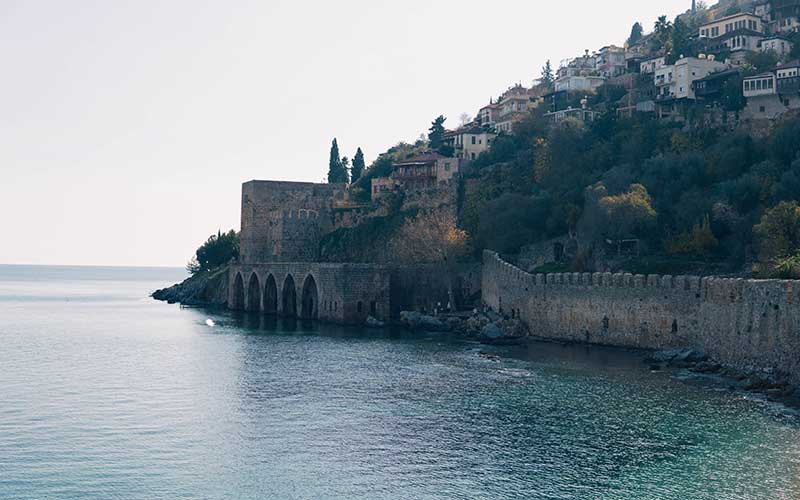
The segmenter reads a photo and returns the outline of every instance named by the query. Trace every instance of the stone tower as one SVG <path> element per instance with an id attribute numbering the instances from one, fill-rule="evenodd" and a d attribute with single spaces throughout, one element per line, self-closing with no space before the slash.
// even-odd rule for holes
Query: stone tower
<path id="1" fill-rule="evenodd" d="M 342 184 L 321 184 L 271 181 L 251 181 L 243 184 L 242 192 L 240 247 L 240 262 L 245 263 L 292 262 L 315 262 L 318 258 L 320 238 L 332 230 L 334 221 L 333 208 L 336 200 L 344 200 L 346 187 Z"/>

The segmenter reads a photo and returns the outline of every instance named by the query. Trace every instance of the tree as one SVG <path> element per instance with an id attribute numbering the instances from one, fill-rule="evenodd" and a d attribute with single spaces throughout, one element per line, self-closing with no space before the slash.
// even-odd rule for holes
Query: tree
<path id="1" fill-rule="evenodd" d="M 393 239 L 392 252 L 401 263 L 408 264 L 428 263 L 438 265 L 447 276 L 448 284 L 448 299 L 450 307 L 456 307 L 453 289 L 453 284 L 458 262 L 470 254 L 471 246 L 469 234 L 464 230 L 457 227 L 455 215 L 436 212 L 420 212 L 416 217 L 408 219 L 402 225 Z"/>
<path id="2" fill-rule="evenodd" d="M 433 121 L 431 126 L 429 129 L 428 137 L 429 147 L 434 150 L 440 150 L 444 145 L 444 136 L 445 132 L 444 123 L 446 119 L 442 114 Z"/>
<path id="3" fill-rule="evenodd" d="M 666 15 L 661 15 L 655 23 L 654 28 L 654 35 L 653 39 L 657 44 L 657 49 L 664 48 L 670 37 L 670 33 L 672 29 L 672 23 L 668 21 Z"/>
<path id="4" fill-rule="evenodd" d="M 472 117 L 467 113 L 462 113 L 460 116 L 460 124 L 461 126 L 465 126 L 472 122 Z"/>
<path id="5" fill-rule="evenodd" d="M 632 184 L 627 192 L 616 195 L 608 195 L 605 187 L 601 182 L 592 188 L 591 198 L 596 200 L 596 207 L 599 211 L 599 220 L 606 233 L 619 239 L 627 237 L 639 236 L 656 221 L 657 214 L 653 207 L 651 198 L 646 188 L 640 184 Z"/>
<path id="6" fill-rule="evenodd" d="M 350 163 L 349 158 L 345 156 L 341 160 L 341 166 L 343 173 L 343 178 L 342 182 L 346 183 L 349 182 L 350 174 Z"/>
<path id="7" fill-rule="evenodd" d="M 757 274 L 767 277 L 786 278 L 800 278 L 800 205 L 796 202 L 781 202 L 776 206 L 766 211 L 757 225 L 753 229 L 758 239 L 758 254 L 759 262 L 754 268 Z"/>
<path id="8" fill-rule="evenodd" d="M 365 165 L 364 156 L 362 151 L 359 146 L 352 162 L 351 175 L 351 182 L 356 183 L 360 179 L 363 174 L 365 169 Z"/>
<path id="9" fill-rule="evenodd" d="M 637 21 L 633 26 L 629 37 L 627 41 L 628 46 L 632 46 L 638 42 L 642 38 L 643 34 L 643 29 L 642 25 Z"/>
<path id="10" fill-rule="evenodd" d="M 748 52 L 746 56 L 746 62 L 749 70 L 748 73 L 755 74 L 768 71 L 776 66 L 779 61 L 779 56 L 775 51 L 769 50 L 768 51 Z"/>
<path id="11" fill-rule="evenodd" d="M 669 48 L 671 52 L 668 63 L 672 64 L 682 56 L 691 56 L 692 47 L 691 44 L 691 32 L 689 27 L 679 17 L 669 30 L 670 44 Z"/>
<path id="12" fill-rule="evenodd" d="M 668 243 L 667 248 L 668 252 L 672 254 L 690 254 L 700 256 L 705 256 L 718 247 L 719 243 L 712 230 L 709 216 L 705 215 L 701 223 L 694 225 L 691 231 L 682 234 Z"/>
<path id="13" fill-rule="evenodd" d="M 239 256 L 239 237 L 236 231 L 232 230 L 226 233 L 219 232 L 215 235 L 211 235 L 197 250 L 194 256 L 187 265 L 187 269 L 191 274 L 195 274 L 199 272 L 212 270 L 226 264 Z"/>
<path id="14" fill-rule="evenodd" d="M 330 151 L 329 163 L 328 180 L 329 183 L 348 183 L 348 176 L 346 168 L 343 164 L 339 155 L 339 151 L 337 139 L 334 137 Z"/>
<path id="15" fill-rule="evenodd" d="M 550 60 L 547 60 L 541 71 L 541 82 L 547 85 L 551 85 L 554 81 L 554 76 Z"/>

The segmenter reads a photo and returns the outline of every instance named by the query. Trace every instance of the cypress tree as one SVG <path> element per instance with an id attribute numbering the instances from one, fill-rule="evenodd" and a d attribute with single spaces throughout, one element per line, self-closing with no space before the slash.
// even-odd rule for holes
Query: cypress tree
<path id="1" fill-rule="evenodd" d="M 352 161 L 351 176 L 351 182 L 354 183 L 360 179 L 363 174 L 365 167 L 364 155 L 360 147 L 359 147 Z"/>
<path id="2" fill-rule="evenodd" d="M 347 182 L 346 175 L 339 153 L 338 143 L 336 138 L 334 137 L 330 151 L 328 178 L 328 183 L 338 183 Z"/>
<path id="3" fill-rule="evenodd" d="M 341 161 L 341 182 L 345 183 L 349 182 L 350 177 L 349 172 L 350 162 L 348 157 L 343 157 Z"/>

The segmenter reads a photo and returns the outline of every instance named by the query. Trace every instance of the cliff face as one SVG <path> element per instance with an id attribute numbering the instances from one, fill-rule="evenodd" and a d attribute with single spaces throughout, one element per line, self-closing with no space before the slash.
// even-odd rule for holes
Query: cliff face
<path id="1" fill-rule="evenodd" d="M 167 288 L 155 291 L 152 295 L 153 299 L 174 303 L 179 303 L 183 305 L 214 307 L 223 307 L 227 306 L 229 274 L 228 266 L 217 270 L 197 273 L 180 283 Z"/>

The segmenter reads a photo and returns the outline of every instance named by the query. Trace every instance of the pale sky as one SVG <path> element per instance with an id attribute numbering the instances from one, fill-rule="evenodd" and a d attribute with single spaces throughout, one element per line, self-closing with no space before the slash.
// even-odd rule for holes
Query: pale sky
<path id="1" fill-rule="evenodd" d="M 692 5 L 690 0 L 629 0 L 559 2 L 444 0 L 243 1 L 149 0 L 0 0 L 0 232 L 0 264 L 184 265 L 199 244 L 218 229 L 239 228 L 240 183 L 253 179 L 320 181 L 325 177 L 331 138 L 337 137 L 343 155 L 351 156 L 362 146 L 368 162 L 399 140 L 415 140 L 439 113 L 449 117 L 447 125 L 456 126 L 462 113 L 473 114 L 492 97 L 518 82 L 529 85 L 548 58 L 557 66 L 559 61 L 611 43 L 621 45 L 638 19 L 648 31 L 659 14 L 674 16 Z"/>

